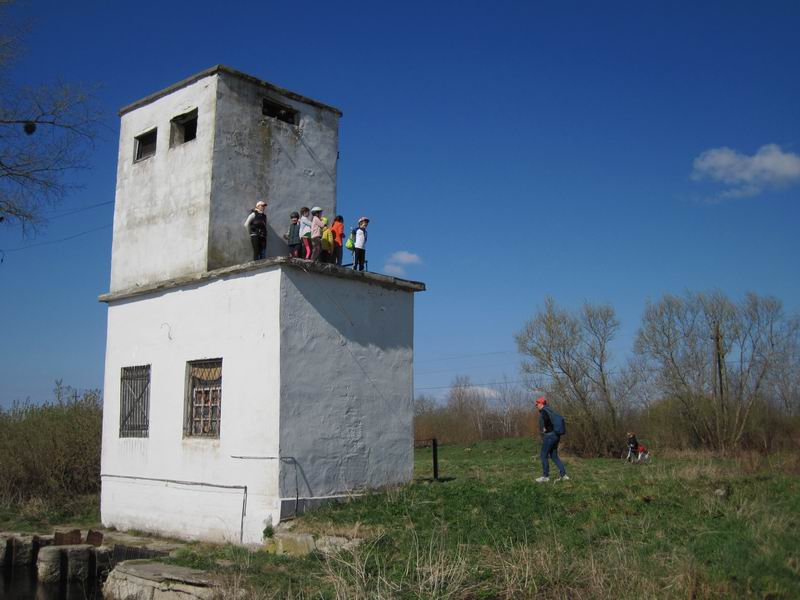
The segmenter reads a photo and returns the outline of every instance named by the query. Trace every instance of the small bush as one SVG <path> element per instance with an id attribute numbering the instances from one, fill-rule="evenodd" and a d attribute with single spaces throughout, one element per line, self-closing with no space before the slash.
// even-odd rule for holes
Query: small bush
<path id="1" fill-rule="evenodd" d="M 34 506 L 37 501 L 51 503 L 68 497 L 98 493 L 100 488 L 100 463 L 102 428 L 102 401 L 99 391 L 78 392 L 57 382 L 54 402 L 44 404 L 16 403 L 8 410 L 0 410 L 0 502 Z"/>

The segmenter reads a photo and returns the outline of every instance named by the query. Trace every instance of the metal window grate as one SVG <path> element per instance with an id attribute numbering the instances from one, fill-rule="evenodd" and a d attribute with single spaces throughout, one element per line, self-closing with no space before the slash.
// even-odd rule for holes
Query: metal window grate
<path id="1" fill-rule="evenodd" d="M 222 378 L 222 358 L 212 360 L 194 361 L 187 363 L 187 400 L 185 430 L 186 435 L 192 437 L 209 437 L 218 438 L 220 434 Z"/>
<path id="2" fill-rule="evenodd" d="M 120 420 L 119 437 L 148 437 L 149 429 L 150 364 L 144 366 L 122 367 L 121 372 L 120 411 Z"/>

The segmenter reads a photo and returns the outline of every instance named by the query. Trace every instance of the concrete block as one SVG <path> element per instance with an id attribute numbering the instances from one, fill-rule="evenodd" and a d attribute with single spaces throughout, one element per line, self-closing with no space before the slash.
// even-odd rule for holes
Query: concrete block
<path id="1" fill-rule="evenodd" d="M 109 576 L 103 588 L 104 600 L 212 600 L 218 596 L 217 581 L 203 571 L 142 560 L 120 562 Z"/>
<path id="2" fill-rule="evenodd" d="M 337 536 L 323 536 L 316 540 L 316 549 L 323 554 L 334 554 L 339 552 L 352 550 L 359 546 L 363 540 L 359 538 L 348 538 Z"/>
<path id="3" fill-rule="evenodd" d="M 31 535 L 19 535 L 12 538 L 12 564 L 15 566 L 23 566 L 35 563 L 35 536 Z"/>
<path id="4" fill-rule="evenodd" d="M 94 575 L 99 576 L 107 574 L 112 569 L 113 549 L 107 546 L 98 546 L 91 549 L 94 559 Z"/>
<path id="5" fill-rule="evenodd" d="M 0 567 L 5 566 L 7 559 L 10 564 L 11 557 L 11 550 L 10 546 L 11 542 L 11 536 L 3 533 L 0 537 Z"/>
<path id="6" fill-rule="evenodd" d="M 312 535 L 305 533 L 297 533 L 283 532 L 275 535 L 273 539 L 277 545 L 277 554 L 287 554 L 293 556 L 304 556 L 316 550 L 316 545 Z"/>
<path id="7" fill-rule="evenodd" d="M 66 578 L 71 581 L 84 581 L 89 577 L 90 571 L 90 559 L 92 546 L 84 544 L 64 546 L 61 548 L 64 554 L 67 568 Z"/>
<path id="8" fill-rule="evenodd" d="M 61 577 L 61 554 L 62 547 L 58 546 L 47 546 L 39 550 L 37 565 L 37 577 L 40 582 L 49 583 L 56 583 L 60 581 Z"/>

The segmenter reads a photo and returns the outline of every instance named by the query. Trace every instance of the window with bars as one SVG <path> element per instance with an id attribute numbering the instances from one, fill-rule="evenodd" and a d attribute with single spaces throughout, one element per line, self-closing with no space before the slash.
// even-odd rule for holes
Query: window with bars
<path id="1" fill-rule="evenodd" d="M 119 437 L 148 437 L 149 429 L 150 364 L 144 366 L 122 367 L 121 372 L 120 413 L 120 420 Z"/>
<path id="2" fill-rule="evenodd" d="M 184 430 L 184 435 L 188 437 L 201 437 L 218 438 L 220 434 L 222 375 L 222 359 L 213 359 L 209 360 L 193 361 L 187 363 L 187 391 Z"/>

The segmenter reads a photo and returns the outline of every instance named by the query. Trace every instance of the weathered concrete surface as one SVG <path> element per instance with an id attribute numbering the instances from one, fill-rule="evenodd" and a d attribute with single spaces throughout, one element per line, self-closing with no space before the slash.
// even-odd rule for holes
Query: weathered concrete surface
<path id="1" fill-rule="evenodd" d="M 121 115 L 110 291 L 146 285 L 181 276 L 246 262 L 253 257 L 248 234 L 241 224 L 258 199 L 268 201 L 268 255 L 285 255 L 287 249 L 282 237 L 288 222 L 289 211 L 318 204 L 332 217 L 335 210 L 338 151 L 338 122 L 340 111 L 228 68 L 209 69 L 169 90 L 126 108 Z M 175 143 L 171 136 L 172 119 L 197 109 L 197 138 L 185 143 Z M 262 101 L 267 98 L 298 112 L 296 125 L 262 115 Z M 135 161 L 136 137 L 155 128 L 157 132 L 156 155 Z"/>
<path id="2" fill-rule="evenodd" d="M 46 583 L 55 583 L 60 581 L 61 577 L 61 566 L 62 548 L 59 546 L 50 546 L 40 549 L 37 561 L 37 576 L 39 581 Z"/>
<path id="3" fill-rule="evenodd" d="M 261 543 L 265 527 L 291 515 L 296 503 L 302 507 L 357 494 L 360 490 L 408 481 L 412 473 L 413 323 L 413 294 L 422 284 L 397 285 L 390 279 L 280 257 L 268 266 L 237 270 L 225 275 L 110 303 L 108 312 L 101 509 L 103 524 L 124 530 L 138 529 L 164 536 L 222 542 Z M 222 425 L 219 440 L 182 437 L 187 361 L 218 357 L 223 359 Z M 122 367 L 148 363 L 161 374 L 150 383 L 150 430 L 147 438 L 119 438 L 119 375 Z M 253 385 L 253 373 L 258 373 L 259 385 Z"/>
<path id="4" fill-rule="evenodd" d="M 180 288 L 242 273 L 251 273 L 270 269 L 277 265 L 282 265 L 311 273 L 317 273 L 329 276 L 375 284 L 386 288 L 412 292 L 424 291 L 426 287 L 424 283 L 372 272 L 362 272 L 330 264 L 309 261 L 287 257 L 273 257 L 262 261 L 254 261 L 215 270 L 162 281 L 154 284 L 136 287 L 100 295 L 97 300 L 109 303 Z"/>
<path id="5" fill-rule="evenodd" d="M 281 359 L 280 426 L 282 519 L 291 515 L 296 500 L 342 498 L 361 490 L 410 481 L 413 470 L 413 293 L 347 278 L 321 278 L 316 273 L 286 268 L 281 286 Z"/>
<path id="6" fill-rule="evenodd" d="M 7 561 L 10 562 L 11 558 L 11 547 L 10 547 L 12 536 L 15 535 L 5 532 L 0 532 L 0 567 L 5 566 Z"/>
<path id="7" fill-rule="evenodd" d="M 17 535 L 12 538 L 12 564 L 15 566 L 20 566 L 33 564 L 36 558 L 35 549 L 35 536 L 31 535 Z"/>
<path id="8" fill-rule="evenodd" d="M 277 460 L 246 460 L 233 457 L 243 455 L 278 456 L 279 320 L 280 266 L 255 273 L 244 273 L 131 301 L 120 301 L 109 306 L 103 427 L 101 516 L 104 524 L 122 530 L 134 529 L 182 539 L 201 539 L 215 542 L 260 543 L 268 517 L 277 523 L 280 508 L 277 503 L 278 471 Z M 222 357 L 222 425 L 219 439 L 185 438 L 182 434 L 187 360 Z M 120 367 L 148 363 L 160 372 L 150 383 L 150 429 L 148 438 L 119 438 Z M 234 488 L 220 488 L 213 485 L 239 486 Z M 255 372 L 260 383 L 253 386 Z"/>
<path id="9" fill-rule="evenodd" d="M 258 199 L 268 201 L 267 217 L 268 221 L 267 256 L 286 256 L 288 250 L 282 236 L 288 225 L 290 212 L 304 206 L 319 205 L 332 220 L 335 215 L 338 150 L 338 111 L 281 93 L 278 89 L 222 71 L 217 82 L 216 118 L 214 140 L 208 248 L 208 270 L 246 262 L 252 258 L 252 247 L 241 222 Z M 297 112 L 297 124 L 292 124 L 260 114 L 263 99 L 269 99 Z"/>
<path id="10" fill-rule="evenodd" d="M 104 600 L 212 600 L 217 590 L 217 581 L 211 576 L 203 571 L 149 561 L 126 561 L 117 565 L 110 574 L 103 587 Z"/>
<path id="11" fill-rule="evenodd" d="M 351 550 L 359 546 L 363 540 L 356 538 L 351 539 L 338 536 L 321 536 L 315 538 L 312 534 L 304 533 L 297 533 L 286 531 L 279 531 L 272 537 L 264 540 L 264 549 L 269 552 L 280 555 L 285 554 L 293 556 L 304 556 L 316 551 L 326 554 L 333 554 L 345 550 Z"/>
<path id="12" fill-rule="evenodd" d="M 90 567 L 91 553 L 93 546 L 86 544 L 59 546 L 62 552 L 67 566 L 66 578 L 70 581 L 84 581 L 90 576 Z"/>
<path id="13" fill-rule="evenodd" d="M 123 115 L 120 122 L 120 138 L 118 159 L 110 290 L 116 290 L 150 283 L 206 270 L 212 163 L 211 158 L 214 140 L 217 76 L 213 75 L 197 81 L 157 101 Z M 194 109 L 198 110 L 197 138 L 193 140 L 170 148 L 171 119 Z M 156 154 L 135 162 L 135 137 L 157 128 Z"/>
<path id="14" fill-rule="evenodd" d="M 102 575 L 110 571 L 112 566 L 113 552 L 112 548 L 105 546 L 97 546 L 92 549 L 92 553 L 94 557 L 94 576 Z"/>

